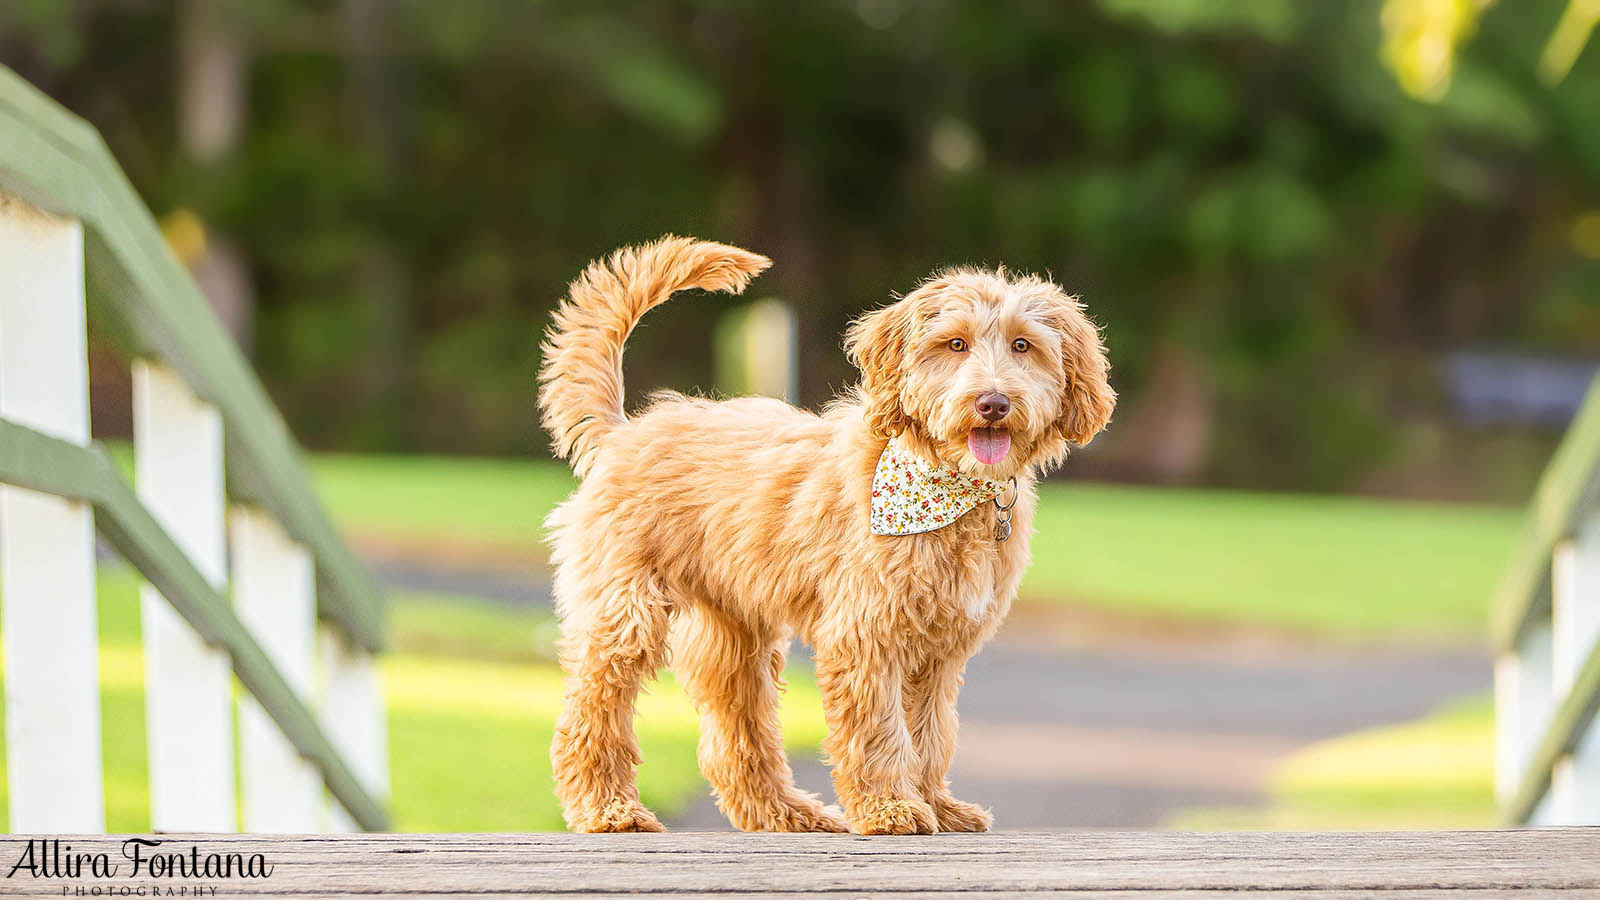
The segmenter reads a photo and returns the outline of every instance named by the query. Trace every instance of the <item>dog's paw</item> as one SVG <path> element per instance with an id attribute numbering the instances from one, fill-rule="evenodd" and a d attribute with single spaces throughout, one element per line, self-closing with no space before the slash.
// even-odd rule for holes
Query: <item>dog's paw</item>
<path id="1" fill-rule="evenodd" d="M 637 801 L 617 799 L 610 802 L 593 814 L 577 816 L 569 823 L 572 831 L 587 833 L 657 832 L 665 832 L 666 828 L 650 810 Z"/>
<path id="2" fill-rule="evenodd" d="M 935 829 L 935 818 L 933 808 L 922 800 L 891 797 L 866 797 L 855 806 L 852 824 L 856 833 L 867 835 L 887 835 L 932 834 Z"/>
<path id="3" fill-rule="evenodd" d="M 934 810 L 938 831 L 943 832 L 987 832 L 993 824 L 993 815 L 985 808 L 947 796 L 935 800 L 932 805 Z"/>
<path id="4" fill-rule="evenodd" d="M 814 801 L 807 805 L 790 807 L 785 816 L 781 817 L 775 830 L 793 832 L 812 832 L 845 833 L 850 830 L 841 811 L 836 806 L 826 806 Z"/>
<path id="5" fill-rule="evenodd" d="M 719 796 L 718 805 L 736 828 L 746 831 L 761 832 L 827 832 L 842 833 L 850 831 L 846 821 L 837 807 L 823 805 L 815 795 L 793 790 L 786 798 L 774 801 L 762 800 L 745 804 L 729 803 L 728 798 Z"/>

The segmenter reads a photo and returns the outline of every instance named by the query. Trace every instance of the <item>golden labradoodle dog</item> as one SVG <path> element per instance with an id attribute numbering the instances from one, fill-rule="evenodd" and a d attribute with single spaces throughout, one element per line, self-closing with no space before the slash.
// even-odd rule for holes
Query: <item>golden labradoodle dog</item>
<path id="1" fill-rule="evenodd" d="M 987 830 L 992 820 L 986 809 L 953 798 L 946 779 L 957 733 L 956 701 L 965 663 L 1005 618 L 1028 561 L 1036 479 L 1105 427 L 1115 405 L 1102 338 L 1078 301 L 1047 280 L 1000 271 L 957 269 L 937 274 L 909 295 L 852 323 L 844 344 L 862 382 L 819 415 L 762 397 L 715 401 L 662 392 L 639 415 L 625 415 L 621 361 L 624 342 L 644 313 L 684 288 L 740 293 L 770 260 L 731 246 L 669 236 L 653 244 L 620 250 L 580 274 L 556 312 L 540 371 L 542 422 L 582 483 L 549 518 L 567 695 L 551 749 L 556 788 L 569 828 L 585 832 L 663 830 L 636 793 L 634 703 L 642 683 L 666 663 L 671 630 L 671 663 L 702 715 L 699 761 L 723 811 L 739 829 L 896 834 Z M 792 634 L 812 646 L 828 729 L 826 748 L 843 813 L 796 787 L 784 752 L 778 716 L 779 672 Z"/>

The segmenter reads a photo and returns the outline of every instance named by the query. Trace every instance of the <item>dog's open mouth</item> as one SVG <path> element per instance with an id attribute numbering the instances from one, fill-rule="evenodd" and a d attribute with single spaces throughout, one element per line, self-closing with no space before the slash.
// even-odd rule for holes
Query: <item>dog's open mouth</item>
<path id="1" fill-rule="evenodd" d="M 991 465 L 999 462 L 1005 458 L 1010 449 L 1011 437 L 1008 429 L 1001 427 L 981 427 L 972 429 L 968 436 L 969 451 L 980 463 Z"/>

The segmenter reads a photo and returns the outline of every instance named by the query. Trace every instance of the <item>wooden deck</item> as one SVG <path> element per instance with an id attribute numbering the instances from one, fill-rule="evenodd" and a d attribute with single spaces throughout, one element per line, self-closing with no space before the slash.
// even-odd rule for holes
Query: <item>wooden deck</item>
<path id="1" fill-rule="evenodd" d="M 316 896 L 612 895 L 650 893 L 680 896 L 746 895 L 936 896 L 959 892 L 1155 898 L 1233 894 L 1243 891 L 1294 892 L 1326 897 L 1434 897 L 1448 890 L 1472 890 L 1476 896 L 1600 896 L 1600 828 L 1533 831 L 1353 834 L 1022 833 L 895 838 L 819 835 L 675 834 L 595 836 L 563 835 L 161 836 L 162 846 L 139 849 L 142 856 L 176 851 L 188 865 L 194 846 L 203 865 L 206 854 L 258 854 L 271 871 L 267 877 L 152 876 L 147 865 L 135 876 L 121 837 L 63 838 L 59 856 L 102 852 L 119 870 L 108 876 L 38 874 L 24 859 L 31 842 L 22 835 L 3 840 L 0 896 L 226 896 L 246 894 Z M 34 838 L 32 862 L 56 858 L 52 845 Z"/>

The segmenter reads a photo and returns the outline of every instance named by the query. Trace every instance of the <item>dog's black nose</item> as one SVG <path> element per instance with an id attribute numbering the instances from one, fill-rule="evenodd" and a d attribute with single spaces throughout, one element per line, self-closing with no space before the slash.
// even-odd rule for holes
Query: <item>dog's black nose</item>
<path id="1" fill-rule="evenodd" d="M 1008 398 L 1003 394 L 996 392 L 989 392 L 980 396 L 976 402 L 976 408 L 979 414 L 987 421 L 991 423 L 997 422 L 1004 418 L 1009 413 L 1011 406 Z"/>

